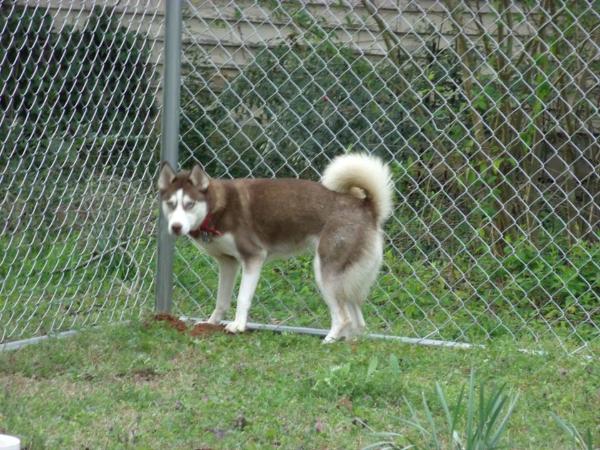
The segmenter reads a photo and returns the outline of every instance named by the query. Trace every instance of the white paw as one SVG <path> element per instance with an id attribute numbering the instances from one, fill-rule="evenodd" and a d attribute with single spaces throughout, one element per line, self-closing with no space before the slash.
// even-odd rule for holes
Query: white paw
<path id="1" fill-rule="evenodd" d="M 213 312 L 209 318 L 204 322 L 202 323 L 205 323 L 213 325 L 219 325 L 222 319 L 221 317 Z"/>
<path id="2" fill-rule="evenodd" d="M 343 324 L 331 329 L 324 339 L 322 343 L 331 343 L 347 338 L 351 337 L 352 333 L 352 328 L 350 322 L 345 322 Z"/>
<path id="3" fill-rule="evenodd" d="M 324 344 L 329 344 L 337 342 L 339 339 L 339 337 L 331 334 L 331 332 L 327 334 L 327 335 L 322 342 Z"/>
<path id="4" fill-rule="evenodd" d="M 225 330 L 230 333 L 237 333 L 244 332 L 246 328 L 246 323 L 244 322 L 235 320 L 226 325 Z"/>

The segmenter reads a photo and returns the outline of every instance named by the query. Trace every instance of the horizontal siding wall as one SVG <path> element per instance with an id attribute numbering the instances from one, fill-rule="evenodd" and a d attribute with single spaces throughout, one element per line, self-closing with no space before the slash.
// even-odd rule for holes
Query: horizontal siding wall
<path id="1" fill-rule="evenodd" d="M 84 25 L 92 10 L 96 7 L 102 7 L 112 10 L 114 15 L 122 26 L 133 32 L 145 37 L 150 42 L 153 58 L 150 64 L 156 64 L 162 74 L 162 63 L 164 24 L 164 2 L 169 0 L 112 0 L 108 1 L 100 0 L 18 0 L 16 4 L 36 9 L 47 9 L 52 18 L 56 29 L 62 29 L 65 25 L 79 27 Z"/>
<path id="2" fill-rule="evenodd" d="M 462 3 L 478 14 L 479 22 L 489 33 L 497 31 L 496 17 L 486 2 L 477 1 L 403 0 L 377 0 L 265 1 L 188 0 L 184 5 L 183 43 L 200 49 L 201 57 L 193 62 L 201 68 L 215 70 L 210 82 L 214 90 L 218 90 L 224 82 L 237 74 L 239 69 L 250 62 L 257 51 L 265 46 L 274 47 L 283 40 L 289 39 L 301 32 L 285 11 L 302 6 L 309 16 L 316 18 L 323 29 L 334 32 L 338 40 L 347 43 L 355 51 L 376 60 L 386 56 L 386 46 L 377 20 L 381 19 L 388 31 L 392 33 L 407 53 L 421 53 L 427 43 L 433 42 L 438 50 L 454 44 L 456 21 L 445 5 Z M 165 0 L 79 0 L 17 0 L 18 4 L 36 8 L 47 8 L 53 17 L 56 26 L 83 24 L 94 6 L 112 8 L 122 25 L 145 36 L 151 43 L 153 62 L 158 72 L 162 74 L 162 56 L 164 37 L 164 10 Z M 518 52 L 533 30 L 530 26 L 522 25 L 513 30 L 513 36 L 521 36 L 525 39 L 515 39 L 514 51 Z M 474 35 L 479 33 L 478 26 L 471 18 L 471 14 L 466 14 L 460 19 L 467 34 Z M 593 123 L 593 130 L 600 130 L 600 118 Z M 511 8 L 518 15 L 521 9 L 512 4 Z M 190 65 L 190 60 L 184 56 L 183 65 Z M 534 8 L 530 13 L 533 18 L 538 14 Z M 598 94 L 598 86 L 591 93 Z"/>
<path id="3" fill-rule="evenodd" d="M 376 15 L 383 20 L 387 29 L 398 37 L 404 51 L 412 53 L 422 50 L 424 41 L 435 39 L 437 48 L 444 48 L 452 43 L 455 25 L 442 2 L 429 0 L 413 1 L 368 0 L 364 1 L 326 1 L 284 2 L 262 1 L 229 1 L 221 0 L 205 1 L 194 0 L 184 3 L 184 45 L 200 46 L 202 53 L 201 65 L 219 70 L 227 78 L 235 75 L 241 67 L 251 61 L 256 51 L 265 46 L 273 47 L 283 40 L 302 32 L 283 11 L 302 5 L 310 16 L 317 18 L 321 27 L 328 31 L 335 32 L 338 40 L 346 43 L 357 52 L 378 60 L 386 55 L 385 43 L 376 21 L 365 5 L 376 5 Z M 69 0 L 19 0 L 18 4 L 36 8 L 47 8 L 53 17 L 56 26 L 61 27 L 65 24 L 82 25 L 95 5 L 113 9 L 120 22 L 132 31 L 138 32 L 155 43 L 152 47 L 154 61 L 162 73 L 162 51 L 164 39 L 164 0 L 121 1 L 83 0 L 76 2 Z M 495 30 L 495 20 L 488 7 L 484 5 L 479 10 L 481 21 L 489 32 Z M 476 23 L 466 21 L 464 25 L 468 33 L 478 33 Z M 527 34 L 527 27 L 521 27 L 517 32 Z M 469 5 L 475 9 L 479 2 L 473 1 Z"/>
<path id="4" fill-rule="evenodd" d="M 275 47 L 279 42 L 302 32 L 283 11 L 299 6 L 299 2 L 281 2 L 282 6 L 273 7 L 273 2 L 257 1 L 193 1 L 188 2 L 184 16 L 186 33 L 183 41 L 201 45 L 205 52 L 207 64 L 233 70 L 249 61 L 256 50 L 264 46 Z M 376 13 L 386 26 L 401 42 L 403 50 L 411 53 L 422 49 L 424 41 L 435 38 L 438 47 L 443 48 L 451 45 L 456 25 L 449 16 L 447 11 L 439 1 L 377 1 Z M 338 40 L 347 43 L 357 52 L 376 58 L 386 56 L 386 48 L 382 33 L 374 17 L 364 5 L 375 3 L 370 0 L 366 2 L 358 1 L 321 1 L 303 2 L 305 10 L 311 17 L 318 18 L 319 26 L 328 31 L 335 32 Z M 487 7 L 481 7 L 480 12 L 481 20 L 487 31 L 493 32 L 496 28 L 494 16 Z M 477 24 L 465 20 L 464 27 L 468 34 L 478 33 Z M 516 30 L 522 34 L 528 34 L 527 26 Z M 474 9 L 477 2 L 471 2 Z"/>

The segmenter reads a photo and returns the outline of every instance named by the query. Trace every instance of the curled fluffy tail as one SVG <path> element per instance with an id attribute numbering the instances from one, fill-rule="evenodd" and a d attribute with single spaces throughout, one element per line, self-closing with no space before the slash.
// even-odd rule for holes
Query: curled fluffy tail
<path id="1" fill-rule="evenodd" d="M 367 198 L 371 201 L 375 211 L 377 223 L 381 225 L 388 219 L 392 212 L 393 185 L 389 168 L 380 158 L 365 154 L 348 154 L 336 157 L 326 168 L 322 177 L 322 184 L 329 189 L 337 192 L 350 194 L 360 198 Z"/>

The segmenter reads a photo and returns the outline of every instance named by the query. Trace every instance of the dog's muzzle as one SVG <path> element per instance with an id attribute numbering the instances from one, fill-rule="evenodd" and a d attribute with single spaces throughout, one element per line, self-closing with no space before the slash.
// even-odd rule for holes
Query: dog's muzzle
<path id="1" fill-rule="evenodd" d="M 171 233 L 177 236 L 180 236 L 182 233 L 182 225 L 178 223 L 175 223 L 171 225 L 170 226 Z"/>

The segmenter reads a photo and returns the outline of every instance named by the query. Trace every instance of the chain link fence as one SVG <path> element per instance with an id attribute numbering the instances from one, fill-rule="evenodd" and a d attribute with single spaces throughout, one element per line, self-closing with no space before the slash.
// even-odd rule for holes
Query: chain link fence
<path id="1" fill-rule="evenodd" d="M 559 346 L 571 353 L 598 350 L 600 327 L 600 178 L 599 174 L 600 12 L 596 2 L 335 0 L 230 2 L 187 0 L 183 12 L 183 34 L 180 161 L 184 167 L 200 161 L 214 177 L 301 177 L 315 180 L 332 157 L 349 150 L 380 155 L 393 169 L 397 191 L 395 212 L 388 225 L 384 268 L 365 308 L 369 331 L 391 335 L 477 343 L 504 338 L 531 348 Z M 328 312 L 315 287 L 309 258 L 271 264 L 264 271 L 250 315 L 254 323 L 328 328 Z M 178 242 L 175 263 L 175 309 L 185 315 L 208 317 L 215 302 L 216 267 L 189 243 Z"/>
<path id="2" fill-rule="evenodd" d="M 179 165 L 201 162 L 213 177 L 299 177 L 317 180 L 326 163 L 339 153 L 357 151 L 378 154 L 391 165 L 396 185 L 396 208 L 386 227 L 385 265 L 364 309 L 369 331 L 386 335 L 476 343 L 504 339 L 529 348 L 560 347 L 569 353 L 593 353 L 600 346 L 600 151 L 598 147 L 600 82 L 600 12 L 596 2 L 324 0 L 310 1 L 184 1 Z M 158 152 L 164 2 L 157 0 L 104 2 L 14 1 L 0 2 L 0 190 L 0 342 L 134 317 L 151 308 L 154 290 L 157 209 L 154 188 Z M 309 257 L 266 265 L 250 315 L 253 322 L 282 326 L 328 328 L 329 316 L 315 286 Z M 216 267 L 189 242 L 177 240 L 174 263 L 173 311 L 186 316 L 207 317 L 213 308 L 217 284 Z"/>
<path id="3" fill-rule="evenodd" d="M 0 343 L 139 316 L 145 304 L 153 305 L 156 206 L 154 181 L 158 159 L 160 66 L 163 13 L 159 0 L 110 2 L 24 1 L 0 1 L 0 322 Z"/>

